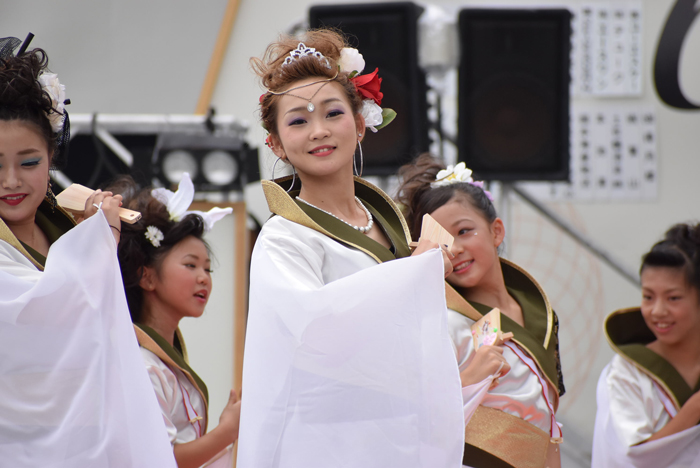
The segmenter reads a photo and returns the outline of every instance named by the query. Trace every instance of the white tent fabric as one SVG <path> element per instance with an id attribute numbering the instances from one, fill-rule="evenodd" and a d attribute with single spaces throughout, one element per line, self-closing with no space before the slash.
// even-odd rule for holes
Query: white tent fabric
<path id="1" fill-rule="evenodd" d="M 64 235 L 51 246 L 44 273 L 40 272 L 7 243 L 0 241 L 0 466 L 16 468 L 175 468 L 176 464 L 156 398 L 139 351 L 125 299 L 114 239 L 104 216 L 101 211 Z"/>
<path id="2" fill-rule="evenodd" d="M 379 264 L 362 252 L 349 248 L 322 234 L 277 216 L 267 222 L 256 244 L 252 262 L 249 319 L 246 338 L 241 425 L 238 456 L 238 468 L 298 467 L 311 468 L 345 467 L 372 468 L 452 468 L 461 466 L 464 431 L 464 418 L 457 363 L 447 330 L 442 257 L 439 250 Z"/>

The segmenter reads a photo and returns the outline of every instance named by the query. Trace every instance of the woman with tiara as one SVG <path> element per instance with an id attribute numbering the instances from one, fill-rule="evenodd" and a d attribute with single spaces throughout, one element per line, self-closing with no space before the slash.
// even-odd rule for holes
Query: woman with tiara
<path id="1" fill-rule="evenodd" d="M 361 143 L 366 127 L 373 131 L 385 125 L 390 111 L 380 108 L 382 97 L 377 71 L 363 75 L 364 61 L 358 51 L 347 47 L 343 38 L 331 30 L 308 31 L 302 40 L 286 37 L 270 45 L 263 59 L 251 59 L 266 91 L 260 98 L 263 125 L 269 132 L 268 143 L 276 157 L 293 167 L 292 176 L 262 182 L 272 217 L 264 225 L 254 249 L 251 266 L 249 315 L 246 337 L 238 463 L 243 468 L 290 467 L 458 467 L 462 456 L 463 416 L 458 372 L 447 332 L 443 278 L 452 268 L 446 253 L 424 239 L 411 256 L 410 235 L 400 211 L 385 193 L 352 173 L 356 150 L 362 167 Z"/>
<path id="2" fill-rule="evenodd" d="M 96 191 L 87 199 L 84 220 L 78 227 L 72 217 L 57 205 L 50 187 L 49 170 L 64 160 L 69 136 L 69 120 L 64 108 L 66 94 L 56 75 L 48 72 L 46 54 L 40 49 L 26 51 L 27 42 L 14 54 L 21 41 L 4 37 L 0 42 L 0 465 L 16 468 L 43 467 L 175 467 L 174 459 L 162 430 L 162 420 L 131 328 L 115 250 L 120 239 L 119 209 L 121 197 L 110 192 Z"/>
<path id="3" fill-rule="evenodd" d="M 597 389 L 597 411 L 595 425 L 592 466 L 598 468 L 619 468 L 696 467 L 700 465 L 700 224 L 678 224 L 667 231 L 664 239 L 653 246 L 643 258 L 640 272 L 642 291 L 641 306 L 619 310 L 608 316 L 605 322 L 605 332 L 615 356 L 601 374 Z"/>
<path id="4" fill-rule="evenodd" d="M 447 304 L 449 308 L 449 331 L 453 341 L 464 387 L 491 375 L 497 377 L 484 394 L 480 405 L 466 426 L 464 464 L 475 468 L 526 467 L 559 467 L 561 463 L 558 448 L 562 435 L 555 418 L 559 398 L 564 392 L 558 348 L 558 321 L 546 295 L 539 284 L 521 267 L 499 257 L 499 249 L 505 237 L 505 227 L 501 219 L 497 217 L 490 193 L 484 189 L 484 184 L 473 180 L 464 163 L 446 167 L 429 155 L 422 155 L 413 162 L 402 167 L 399 173 L 402 179 L 398 199 L 404 206 L 409 228 L 414 237 L 419 236 L 423 216 L 428 213 L 454 237 L 453 254 L 453 271 L 447 278 Z M 482 346 L 475 351 L 471 326 L 494 308 L 500 309 L 501 331 L 513 335 L 501 346 Z M 510 371 L 505 376 L 500 361 L 504 358 Z"/>

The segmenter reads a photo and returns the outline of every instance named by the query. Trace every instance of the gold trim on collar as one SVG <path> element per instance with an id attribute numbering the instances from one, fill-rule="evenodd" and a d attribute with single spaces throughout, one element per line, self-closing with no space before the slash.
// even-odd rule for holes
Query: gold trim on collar
<path id="1" fill-rule="evenodd" d="M 204 403 L 205 409 L 205 413 L 208 417 L 208 402 L 203 393 L 190 373 L 176 364 L 154 340 L 144 331 L 134 324 L 134 328 L 138 343 L 142 347 L 156 355 L 160 359 L 167 365 L 182 372 L 194 387 L 200 395 Z M 204 427 L 202 434 L 206 433 L 209 418 L 207 417 L 205 421 Z M 182 338 L 178 327 L 176 331 L 180 338 Z M 185 343 L 181 339 L 181 344 Z"/>
<path id="2" fill-rule="evenodd" d="M 308 216 L 294 201 L 284 189 L 274 181 L 268 180 L 261 180 L 263 191 L 268 204 L 269 210 L 273 213 L 298 224 L 313 229 L 344 244 L 349 245 L 363 252 L 371 257 L 378 263 L 383 263 L 375 254 L 365 248 L 337 236 L 325 229 Z M 371 189 L 387 201 L 399 218 L 408 242 L 410 242 L 410 234 L 406 223 L 402 215 L 393 201 L 379 189 L 371 184 L 359 178 L 355 177 L 355 181 Z"/>
<path id="3" fill-rule="evenodd" d="M 623 314 L 635 312 L 639 310 L 639 307 L 629 307 L 631 308 L 620 309 L 609 314 L 605 319 L 603 325 L 603 329 L 604 335 L 609 345 L 616 354 L 630 363 L 660 386 L 661 386 L 666 394 L 672 401 L 676 410 L 679 411 L 681 407 L 675 395 L 664 381 L 625 354 L 621 350 L 612 340 L 607 331 L 607 323 L 612 317 Z"/>
<path id="4" fill-rule="evenodd" d="M 520 272 L 535 285 L 543 299 L 544 300 L 547 312 L 547 332 L 544 339 L 543 347 L 547 349 L 550 341 L 553 327 L 553 310 L 547 295 L 543 289 L 539 284 L 526 270 L 514 263 L 508 260 L 500 258 L 500 261 Z"/>

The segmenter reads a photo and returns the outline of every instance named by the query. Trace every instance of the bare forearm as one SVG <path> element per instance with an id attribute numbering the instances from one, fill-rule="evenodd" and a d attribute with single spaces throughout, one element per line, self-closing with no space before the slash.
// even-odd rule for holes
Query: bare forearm
<path id="1" fill-rule="evenodd" d="M 174 454 L 179 468 L 198 468 L 211 459 L 234 441 L 230 432 L 226 427 L 218 426 L 212 431 L 193 441 L 174 445 Z"/>
<path id="2" fill-rule="evenodd" d="M 681 432 L 696 425 L 700 419 L 700 411 L 692 405 L 687 405 L 682 408 L 674 418 L 660 430 L 650 437 L 647 441 L 656 440 Z"/>

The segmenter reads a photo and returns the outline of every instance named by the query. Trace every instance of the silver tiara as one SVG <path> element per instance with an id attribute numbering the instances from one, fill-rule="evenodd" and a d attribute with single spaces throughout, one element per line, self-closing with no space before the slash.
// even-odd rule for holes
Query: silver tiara
<path id="1" fill-rule="evenodd" d="M 326 68 L 331 69 L 331 66 L 328 59 L 321 53 L 312 48 L 307 47 L 304 43 L 300 42 L 297 48 L 289 53 L 289 57 L 284 60 L 283 65 L 289 65 L 294 61 L 299 59 L 305 56 L 313 56 L 323 64 Z"/>

